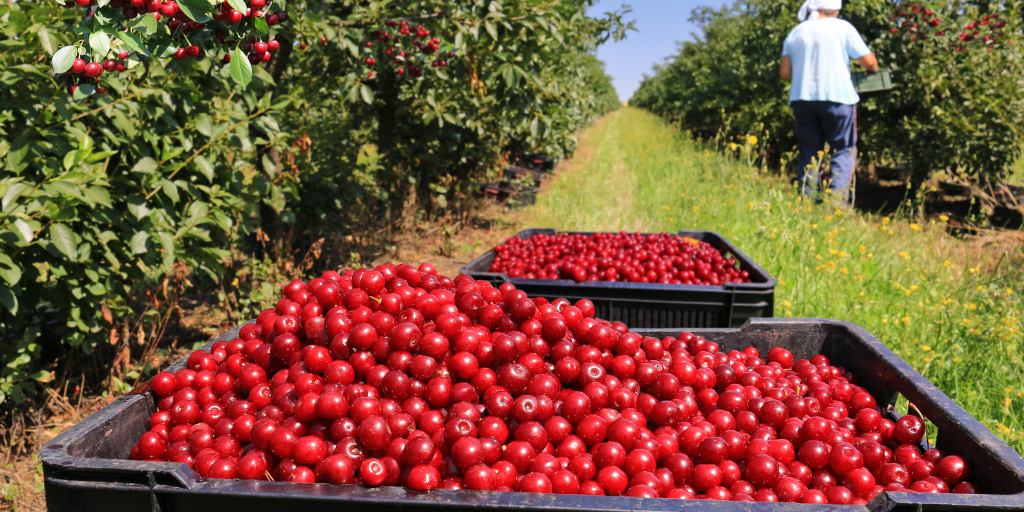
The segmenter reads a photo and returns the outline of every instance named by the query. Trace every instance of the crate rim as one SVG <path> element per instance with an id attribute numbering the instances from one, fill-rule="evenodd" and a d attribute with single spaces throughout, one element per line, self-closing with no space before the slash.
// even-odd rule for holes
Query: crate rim
<path id="1" fill-rule="evenodd" d="M 109 421 L 134 402 L 148 399 L 148 382 L 66 430 L 43 446 L 39 454 L 46 480 L 68 486 L 125 485 L 60 478 L 69 470 L 108 474 L 112 472 L 143 473 L 149 477 L 149 491 L 182 492 L 198 489 L 243 493 L 251 492 L 253 483 L 239 480 L 204 480 L 184 463 L 135 461 L 71 456 L 66 448 L 87 432 Z M 940 412 L 948 417 L 957 417 L 964 431 L 1008 467 L 1024 484 L 1024 458 L 862 327 L 847 321 L 816 318 L 752 318 L 739 328 L 634 329 L 638 334 L 675 333 L 728 333 L 787 324 L 812 324 L 820 327 L 831 326 L 848 330 L 885 361 Z M 884 492 L 869 504 L 859 508 L 826 506 L 790 508 L 793 504 L 757 505 L 749 509 L 763 512 L 845 510 L 883 511 L 906 507 L 918 510 L 923 505 L 954 509 L 958 507 L 1009 510 L 1024 510 L 1024 491 L 1014 494 L 992 494 L 970 495 Z M 606 510 L 611 506 L 621 503 L 622 509 L 664 511 L 681 509 L 718 510 L 717 503 L 700 500 L 655 500 L 625 497 L 591 497 L 548 495 L 529 495 L 530 508 L 576 509 L 586 511 Z M 298 495 L 312 497 L 325 493 L 334 499 L 346 495 L 355 500 L 380 500 L 379 491 L 354 485 L 334 486 L 337 490 L 323 491 L 325 484 L 298 484 L 274 482 L 272 487 L 295 492 L 268 493 L 267 498 L 285 498 Z M 428 493 L 400 492 L 395 496 L 407 496 L 393 501 L 395 506 L 427 504 L 462 507 L 482 504 L 478 491 L 457 491 L 435 490 Z M 210 340 L 200 349 L 208 349 L 214 342 L 236 338 L 241 325 Z M 158 473 L 173 477 L 179 485 L 157 484 L 153 476 Z M 183 367 L 188 358 L 187 354 L 166 368 L 172 371 Z M 513 499 L 501 501 L 516 507 L 515 495 L 528 493 L 500 493 Z M 722 503 L 721 511 L 741 510 Z M 318 493 L 309 493 L 310 485 L 319 486 Z"/>
<path id="2" fill-rule="evenodd" d="M 504 273 L 470 270 L 470 266 L 480 263 L 491 254 L 495 252 L 493 247 L 460 268 L 460 273 L 471 275 L 491 277 L 516 285 L 525 284 L 537 286 L 570 286 L 632 290 L 655 290 L 706 291 L 710 290 L 763 291 L 773 290 L 779 282 L 755 261 L 739 249 L 728 238 L 715 231 L 681 230 L 672 234 L 694 238 L 700 241 L 698 237 L 709 236 L 716 237 L 724 244 L 726 252 L 730 253 L 741 265 L 747 265 L 751 269 L 765 276 L 765 281 L 746 283 L 726 283 L 722 285 L 685 285 L 650 283 L 587 281 L 580 283 L 573 280 L 559 279 L 539 279 L 513 278 Z M 586 235 L 619 233 L 608 231 L 561 231 L 554 228 L 531 228 L 523 228 L 513 236 L 525 239 L 536 234 L 579 234 Z M 649 235 L 658 233 L 636 232 L 627 232 L 627 234 Z M 520 236 L 531 231 L 528 236 Z M 541 233 L 549 230 L 553 233 Z"/>

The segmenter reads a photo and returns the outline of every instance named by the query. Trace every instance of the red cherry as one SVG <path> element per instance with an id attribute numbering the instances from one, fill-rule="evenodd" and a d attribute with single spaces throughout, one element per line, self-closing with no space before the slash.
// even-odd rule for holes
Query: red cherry
<path id="1" fill-rule="evenodd" d="M 437 487 L 440 483 L 440 474 L 438 470 L 432 466 L 423 464 L 412 467 L 409 473 L 407 486 L 411 489 L 417 491 L 429 491 Z"/>

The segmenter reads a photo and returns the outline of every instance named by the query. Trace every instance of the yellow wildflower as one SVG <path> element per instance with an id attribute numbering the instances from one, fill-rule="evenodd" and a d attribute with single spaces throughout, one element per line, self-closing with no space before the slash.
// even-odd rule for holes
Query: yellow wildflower
<path id="1" fill-rule="evenodd" d="M 748 137 L 747 142 L 750 145 L 755 145 L 759 142 L 757 137 L 752 135 Z"/>
<path id="2" fill-rule="evenodd" d="M 916 232 L 920 230 L 920 226 L 918 224 L 914 223 L 913 222 L 910 226 L 912 230 L 912 231 Z"/>
<path id="3" fill-rule="evenodd" d="M 940 217 L 939 217 L 942 222 L 947 222 L 949 219 L 949 217 L 945 215 L 940 215 Z"/>

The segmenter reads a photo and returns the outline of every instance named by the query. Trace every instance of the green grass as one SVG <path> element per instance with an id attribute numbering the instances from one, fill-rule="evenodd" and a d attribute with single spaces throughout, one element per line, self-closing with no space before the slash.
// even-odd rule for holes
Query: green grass
<path id="1" fill-rule="evenodd" d="M 777 278 L 776 315 L 843 319 L 862 325 L 1019 452 L 1024 453 L 1024 360 L 1021 317 L 1024 307 L 1021 245 L 983 246 L 982 241 L 962 241 L 946 235 L 941 222 L 834 211 L 802 201 L 785 179 L 754 169 L 740 152 L 732 158 L 702 148 L 651 114 L 628 107 L 609 116 L 588 131 L 577 157 L 567 166 L 529 212 L 529 225 L 570 230 L 712 230 L 723 234 Z"/>

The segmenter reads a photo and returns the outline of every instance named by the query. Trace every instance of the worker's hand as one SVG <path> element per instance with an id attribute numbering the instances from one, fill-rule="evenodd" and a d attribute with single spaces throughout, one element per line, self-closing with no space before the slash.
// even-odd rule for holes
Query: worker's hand
<path id="1" fill-rule="evenodd" d="M 863 67 L 867 75 L 872 75 L 879 71 L 879 66 L 876 58 L 872 52 L 858 59 L 858 63 Z"/>

